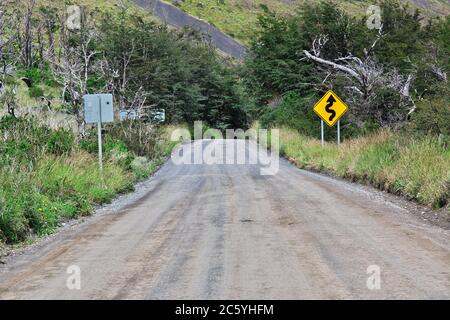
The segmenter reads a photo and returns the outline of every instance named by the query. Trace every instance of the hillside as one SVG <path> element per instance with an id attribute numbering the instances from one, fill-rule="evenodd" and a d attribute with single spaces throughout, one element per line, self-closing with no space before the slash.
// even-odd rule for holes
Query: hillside
<path id="1" fill-rule="evenodd" d="M 128 10 L 147 15 L 149 19 L 156 19 L 176 28 L 189 26 L 208 34 L 211 38 L 212 43 L 222 51 L 236 58 L 242 58 L 245 54 L 245 48 L 241 43 L 248 46 L 257 27 L 257 20 L 264 7 L 281 15 L 290 15 L 297 6 L 306 3 L 320 2 L 317 0 L 312 1 L 300 0 L 168 0 L 164 1 L 158 0 L 127 0 L 123 1 L 113 0 L 102 0 L 98 1 L 88 0 L 80 0 L 76 3 L 87 7 L 91 10 L 100 12 L 117 7 L 120 2 L 129 8 Z M 425 16 L 431 17 L 441 15 L 448 15 L 450 11 L 450 4 L 444 0 L 406 0 L 402 2 L 409 2 L 412 9 L 420 9 Z M 364 0 L 348 0 L 346 1 L 334 1 L 345 11 L 356 16 L 362 16 L 372 2 Z M 42 4 L 49 3 L 49 0 L 38 0 L 37 2 Z"/>
<path id="2" fill-rule="evenodd" d="M 205 20 L 217 27 L 229 35 L 241 41 L 246 44 L 249 44 L 251 36 L 256 27 L 258 15 L 262 12 L 262 6 L 266 6 L 271 10 L 283 15 L 289 14 L 298 4 L 319 2 L 316 0 L 312 1 L 300 0 L 176 0 L 172 2 L 188 13 Z M 411 8 L 419 8 L 426 16 L 446 15 L 450 13 L 450 4 L 444 0 L 408 0 L 407 2 L 411 3 Z M 363 1 L 350 0 L 348 1 L 335 1 L 339 6 L 354 15 L 363 15 L 368 7 L 374 1 Z"/>
<path id="3" fill-rule="evenodd" d="M 228 34 L 213 26 L 206 21 L 193 16 L 173 5 L 160 0 L 132 0 L 136 5 L 150 12 L 162 22 L 170 26 L 177 28 L 182 28 L 187 26 L 200 31 L 209 36 L 211 43 L 221 51 L 237 59 L 242 59 L 246 53 L 246 47 L 241 43 Z"/>

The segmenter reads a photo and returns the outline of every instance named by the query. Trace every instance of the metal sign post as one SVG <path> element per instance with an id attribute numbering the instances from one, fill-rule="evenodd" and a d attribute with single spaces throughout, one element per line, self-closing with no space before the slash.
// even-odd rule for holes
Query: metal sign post
<path id="1" fill-rule="evenodd" d="M 321 144 L 323 148 L 324 146 L 324 122 L 325 121 L 321 120 Z"/>
<path id="2" fill-rule="evenodd" d="M 101 98 L 102 97 L 98 96 L 98 113 L 99 117 L 98 122 L 97 128 L 98 126 L 98 144 L 99 162 L 99 166 L 101 173 L 103 170 L 103 166 L 102 161 L 103 163 L 102 144 L 102 130 L 101 125 L 102 121 L 101 102 Z"/>
<path id="3" fill-rule="evenodd" d="M 338 146 L 339 146 L 341 142 L 340 133 L 340 120 L 338 120 L 337 125 L 337 142 Z"/>

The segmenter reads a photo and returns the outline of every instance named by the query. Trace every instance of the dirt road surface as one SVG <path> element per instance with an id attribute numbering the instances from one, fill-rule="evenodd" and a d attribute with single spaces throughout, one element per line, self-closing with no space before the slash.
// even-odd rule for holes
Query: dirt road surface
<path id="1" fill-rule="evenodd" d="M 144 196 L 120 210 L 93 216 L 88 222 L 62 232 L 51 241 L 12 259 L 0 270 L 0 299 L 317 299 L 431 299 L 450 299 L 450 236 L 448 231 L 426 224 L 394 204 L 381 200 L 357 186 L 300 170 L 281 159 L 278 173 L 272 176 L 261 176 L 259 165 L 176 165 L 170 160 L 150 181 Z M 80 270 L 80 290 L 70 290 L 67 286 L 69 266 L 78 266 Z M 239 152 L 256 153 L 256 144 L 245 145 L 232 140 L 194 143 L 236 145 Z M 380 286 L 377 290 L 377 267 L 380 272 Z"/>

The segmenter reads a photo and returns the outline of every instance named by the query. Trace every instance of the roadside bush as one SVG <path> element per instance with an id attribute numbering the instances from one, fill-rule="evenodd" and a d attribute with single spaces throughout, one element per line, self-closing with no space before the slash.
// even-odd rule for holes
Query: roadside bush
<path id="1" fill-rule="evenodd" d="M 151 162 L 145 157 L 137 157 L 132 161 L 131 166 L 133 172 L 138 178 L 142 178 L 147 176 L 150 174 L 151 168 Z"/>
<path id="2" fill-rule="evenodd" d="M 34 86 L 30 88 L 29 87 L 28 93 L 29 91 L 29 96 L 32 98 L 39 98 L 44 96 L 44 92 L 42 88 L 38 86 Z"/>
<path id="3" fill-rule="evenodd" d="M 31 203 L 30 198 L 35 192 L 30 184 L 31 178 L 30 171 L 25 168 L 3 166 L 0 170 L 0 201 L 1 205 L 0 212 L 0 239 L 6 242 L 15 242 L 25 240 L 29 232 L 30 228 L 26 217 L 26 213 Z"/>
<path id="4" fill-rule="evenodd" d="M 55 82 L 54 77 L 49 67 L 47 66 L 43 66 L 45 67 L 37 68 L 32 68 L 20 70 L 17 72 L 18 76 L 28 78 L 32 80 L 33 85 L 41 84 L 45 84 L 46 85 L 51 86 L 55 85 Z"/>
<path id="5" fill-rule="evenodd" d="M 64 129 L 52 130 L 39 124 L 32 118 L 16 118 L 8 115 L 0 118 L 0 162 L 4 163 L 19 162 L 28 163 L 40 158 L 44 154 L 48 152 L 52 154 L 58 155 L 71 152 L 75 145 L 75 138 L 71 131 Z"/>
<path id="6" fill-rule="evenodd" d="M 268 109 L 261 118 L 261 124 L 263 128 L 269 128 L 275 126 L 286 126 L 294 129 L 301 133 L 313 136 L 320 134 L 320 126 L 318 126 L 319 120 L 313 111 L 312 108 L 314 101 L 318 97 L 312 96 L 303 99 L 297 92 L 289 92 L 283 99 L 280 105 L 272 109 Z"/>
<path id="7" fill-rule="evenodd" d="M 50 200 L 49 197 L 44 194 L 35 192 L 32 195 L 30 203 L 32 205 L 26 210 L 25 215 L 29 227 L 37 234 L 41 236 L 51 234 L 55 229 L 58 225 L 61 213 L 59 203 Z"/>
<path id="8" fill-rule="evenodd" d="M 48 152 L 55 155 L 61 155 L 65 153 L 70 153 L 73 149 L 75 145 L 75 138 L 73 132 L 63 129 L 59 129 L 51 132 L 48 137 L 47 144 Z"/>
<path id="9" fill-rule="evenodd" d="M 158 143 L 161 141 L 162 129 L 156 126 L 145 123 L 141 121 L 134 121 L 130 120 L 107 125 L 107 133 L 112 139 L 124 142 L 128 149 L 129 150 L 138 156 L 144 156 L 151 158 L 158 156 Z"/>
<path id="10" fill-rule="evenodd" d="M 357 157 L 355 161 L 355 165 L 354 172 L 351 173 L 356 179 L 376 186 L 384 190 L 385 177 L 383 173 L 389 170 L 397 159 L 398 157 L 398 145 L 389 131 L 381 131 L 372 135 L 370 140 L 364 139 L 366 145 L 361 147 Z"/>
<path id="11" fill-rule="evenodd" d="M 438 98 L 422 100 L 417 103 L 417 109 L 412 116 L 412 128 L 420 134 L 445 135 L 450 137 L 450 105 L 449 103 L 450 95 Z"/>
<path id="12" fill-rule="evenodd" d="M 104 163 L 103 174 L 99 171 L 98 162 L 95 157 L 83 152 L 79 152 L 69 157 L 54 157 L 44 158 L 38 165 L 36 169 L 37 182 L 40 190 L 55 200 L 69 201 L 75 204 L 81 214 L 88 214 L 91 208 L 86 203 L 100 204 L 111 201 L 115 194 L 132 189 L 133 179 L 124 169 L 111 162 Z"/>

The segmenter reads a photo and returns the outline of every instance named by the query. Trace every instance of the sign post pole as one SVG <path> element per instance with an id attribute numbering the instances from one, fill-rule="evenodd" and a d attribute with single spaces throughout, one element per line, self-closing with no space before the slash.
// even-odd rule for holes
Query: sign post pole
<path id="1" fill-rule="evenodd" d="M 99 112 L 98 131 L 98 144 L 99 162 L 99 166 L 101 173 L 103 170 L 103 166 L 102 161 L 103 157 L 102 152 L 102 129 L 101 125 L 102 121 L 101 106 L 101 98 L 100 96 L 98 97 L 99 103 Z"/>
<path id="2" fill-rule="evenodd" d="M 324 122 L 325 121 L 321 120 L 321 144 L 323 148 L 324 146 Z"/>
<path id="3" fill-rule="evenodd" d="M 338 120 L 337 125 L 337 142 L 338 146 L 339 146 L 341 142 L 340 131 L 340 120 Z"/>

